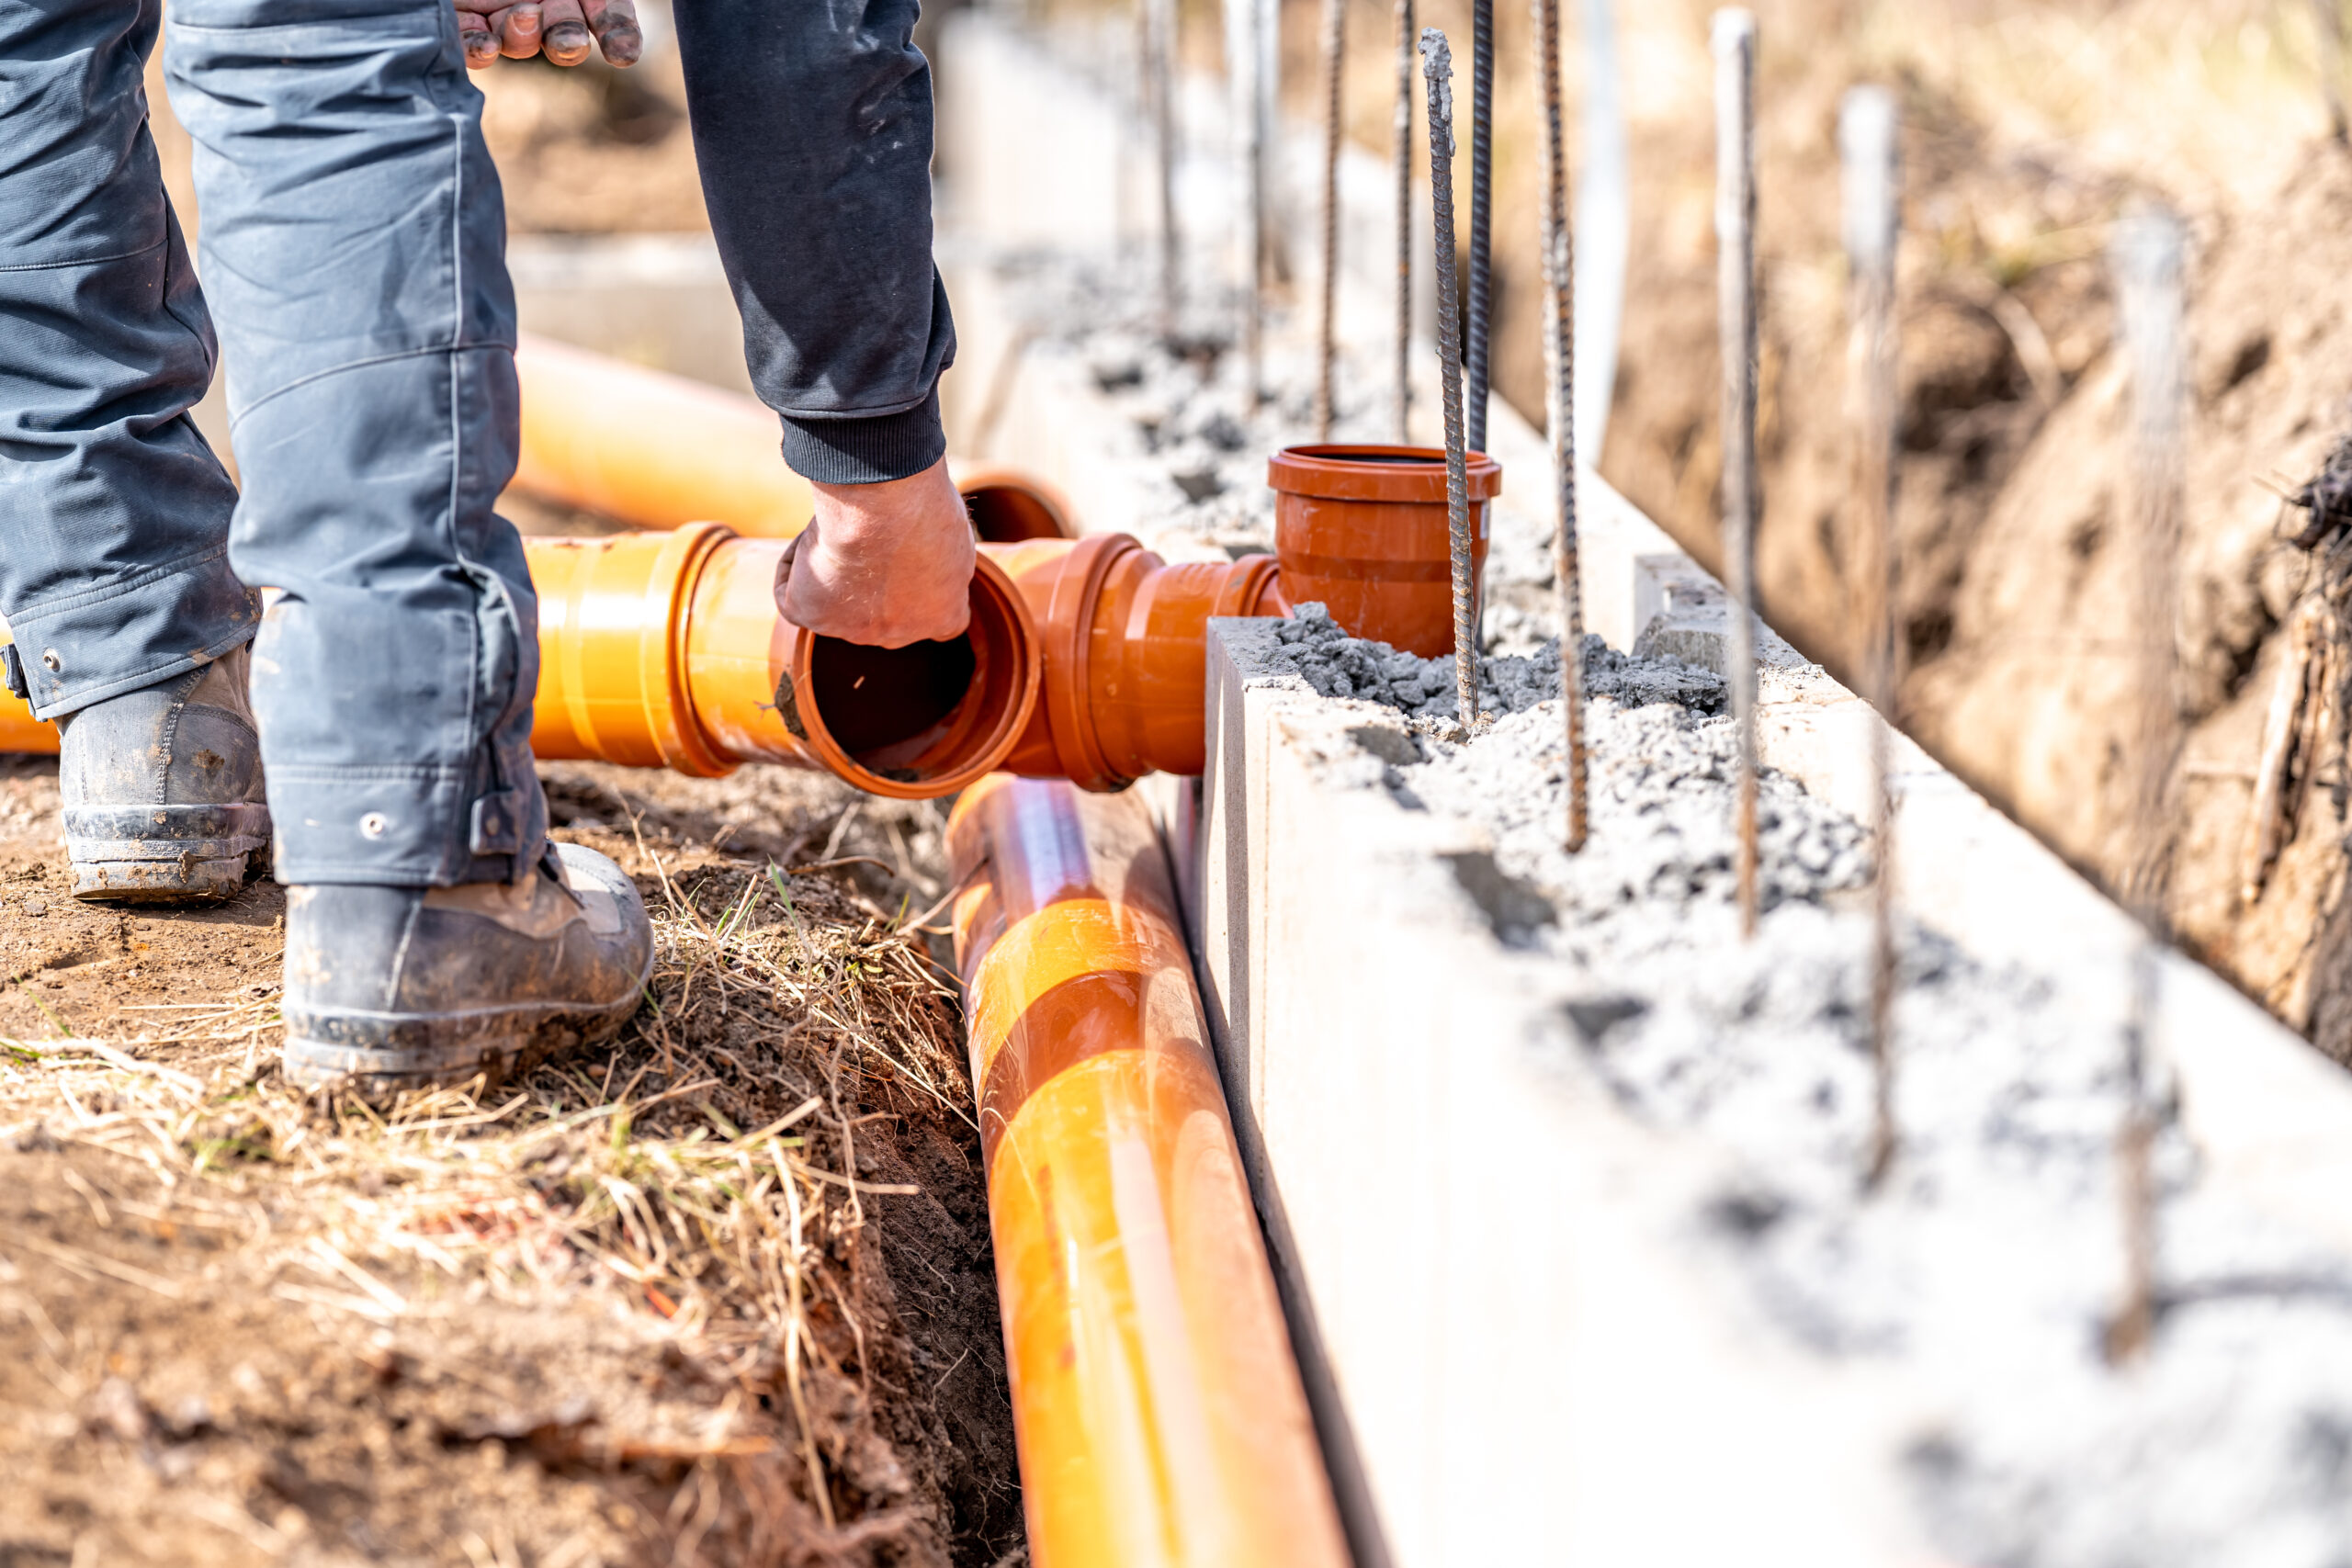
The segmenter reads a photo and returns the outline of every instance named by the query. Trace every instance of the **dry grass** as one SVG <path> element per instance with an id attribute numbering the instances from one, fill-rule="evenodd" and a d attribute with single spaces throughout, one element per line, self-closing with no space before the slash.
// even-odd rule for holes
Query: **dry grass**
<path id="1" fill-rule="evenodd" d="M 561 1463 L 687 1466 L 670 1518 L 673 1560 L 680 1531 L 739 1562 L 843 1560 L 888 1545 L 883 1561 L 943 1561 L 940 1522 L 875 1424 L 876 1366 L 866 1337 L 889 1314 L 858 1244 L 873 1199 L 919 1189 L 871 1178 L 875 1120 L 970 1122 L 955 998 L 907 916 L 892 918 L 830 878 L 702 851 L 678 854 L 594 829 L 582 834 L 644 874 L 659 946 L 647 1004 L 611 1053 L 554 1064 L 488 1096 L 480 1086 L 407 1096 L 386 1110 L 292 1088 L 275 1070 L 275 998 L 255 994 L 138 1010 L 125 1038 L 0 1041 L 0 1147 L 100 1150 L 153 1174 L 153 1197 L 129 1201 L 157 1223 L 209 1229 L 236 1247 L 238 1272 L 278 1300 L 383 1325 L 447 1320 L 486 1300 L 526 1307 L 589 1292 L 610 1300 L 733 1393 L 692 1421 L 672 1409 L 558 1435 Z M 11 1235 L 0 1252 L 178 1300 L 198 1284 L 55 1241 Z"/>

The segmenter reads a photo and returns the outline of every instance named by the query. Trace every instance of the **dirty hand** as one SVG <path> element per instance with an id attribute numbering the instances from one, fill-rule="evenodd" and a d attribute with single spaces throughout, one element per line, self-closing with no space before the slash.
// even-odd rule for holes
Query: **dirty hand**
<path id="1" fill-rule="evenodd" d="M 775 590 L 778 607 L 787 619 L 811 632 L 867 645 L 896 649 L 927 639 L 946 640 L 964 633 L 969 621 L 969 586 L 975 569 L 975 544 L 967 513 L 942 462 L 904 479 L 854 485 L 815 484 L 815 516 L 783 557 Z"/>
<path id="2" fill-rule="evenodd" d="M 468 67 L 481 71 L 503 55 L 521 60 L 542 52 L 555 64 L 572 67 L 588 58 L 592 35 L 609 64 L 625 67 L 637 62 L 643 47 L 633 0 L 453 0 Z"/>

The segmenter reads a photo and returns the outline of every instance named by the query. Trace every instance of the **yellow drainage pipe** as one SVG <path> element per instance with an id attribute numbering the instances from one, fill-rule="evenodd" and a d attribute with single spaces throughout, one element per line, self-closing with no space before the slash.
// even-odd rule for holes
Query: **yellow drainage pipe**
<path id="1" fill-rule="evenodd" d="M 1343 1568 L 1348 1559 L 1217 1077 L 1165 859 L 1146 807 L 1134 795 L 1086 795 L 1068 783 L 994 776 L 963 795 L 950 821 L 949 842 L 959 886 L 955 909 L 1032 1559 L 1041 1568 Z"/>
<path id="2" fill-rule="evenodd" d="M 521 386 L 521 441 L 514 486 L 526 493 L 649 529 L 670 529 L 695 520 L 722 523 L 747 537 L 788 538 L 803 528 L 813 510 L 813 491 L 782 460 L 777 417 L 756 400 L 544 338 L 523 334 L 514 357 Z M 982 539 L 998 542 L 1077 535 L 1069 504 L 1051 486 L 1007 466 L 956 460 L 950 466 Z"/>
<path id="3" fill-rule="evenodd" d="M 748 761 L 829 771 L 869 793 L 909 799 L 954 794 L 1001 765 L 1035 715 L 1043 674 L 1042 645 L 1018 589 L 994 561 L 983 561 L 972 583 L 972 629 L 956 640 L 887 650 L 815 636 L 779 616 L 773 590 L 784 541 L 743 539 L 718 525 L 699 522 L 668 533 L 525 542 L 538 600 L 540 669 L 532 745 L 540 760 L 594 759 L 716 777 Z M 58 732 L 0 690 L 0 751 L 55 752 Z"/>
<path id="4" fill-rule="evenodd" d="M 514 358 L 521 387 L 521 438 L 514 486 L 529 494 L 644 527 L 668 529 L 699 520 L 723 523 L 747 536 L 783 538 L 797 533 L 811 516 L 814 491 L 782 460 L 777 417 L 753 399 L 537 336 L 522 334 Z"/>
<path id="5" fill-rule="evenodd" d="M 0 686 L 0 754 L 17 753 L 55 753 L 59 748 L 59 736 L 54 725 L 35 718 L 26 702 Z"/>

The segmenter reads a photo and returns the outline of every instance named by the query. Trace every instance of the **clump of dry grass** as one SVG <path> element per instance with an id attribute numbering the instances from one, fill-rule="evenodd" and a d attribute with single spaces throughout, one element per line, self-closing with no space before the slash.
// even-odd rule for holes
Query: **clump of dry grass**
<path id="1" fill-rule="evenodd" d="M 595 1292 L 651 1310 L 645 1331 L 693 1356 L 729 1394 L 696 1425 L 654 1412 L 622 1434 L 563 1433 L 566 1462 L 700 1466 L 679 1488 L 672 1524 L 729 1546 L 733 1562 L 836 1558 L 893 1537 L 910 1561 L 938 1560 L 938 1520 L 876 1425 L 872 1331 L 879 1318 L 858 1244 L 872 1197 L 917 1190 L 861 1174 L 860 1125 L 883 1116 L 970 1122 L 954 993 L 912 929 L 821 876 L 691 852 L 680 867 L 619 839 L 601 846 L 648 871 L 659 947 L 646 1005 L 609 1055 L 551 1063 L 492 1094 L 474 1086 L 404 1097 L 388 1109 L 294 1089 L 275 1070 L 275 1000 L 253 994 L 153 1012 L 155 1024 L 125 1040 L 0 1041 L 0 1145 L 86 1145 L 147 1168 L 163 1194 L 153 1212 L 240 1238 L 242 1269 L 274 1296 L 390 1326 L 488 1298 L 523 1304 Z M 175 1296 L 189 1283 L 42 1242 L 53 1264 Z"/>

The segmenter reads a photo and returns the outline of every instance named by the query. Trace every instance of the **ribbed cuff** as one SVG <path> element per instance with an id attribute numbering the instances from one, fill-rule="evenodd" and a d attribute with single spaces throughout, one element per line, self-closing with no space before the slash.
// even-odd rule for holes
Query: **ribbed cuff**
<path id="1" fill-rule="evenodd" d="M 782 451 L 786 463 L 811 482 L 832 484 L 875 483 L 911 477 L 930 468 L 944 456 L 945 443 L 936 385 L 922 403 L 901 412 L 874 417 L 808 419 L 783 416 Z"/>

